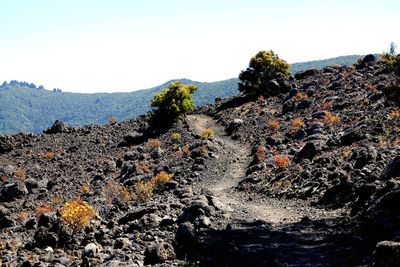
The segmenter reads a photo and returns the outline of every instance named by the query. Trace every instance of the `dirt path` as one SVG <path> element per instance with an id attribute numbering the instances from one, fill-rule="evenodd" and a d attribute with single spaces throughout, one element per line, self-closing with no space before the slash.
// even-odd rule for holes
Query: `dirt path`
<path id="1" fill-rule="evenodd" d="M 308 202 L 304 201 L 288 201 L 275 199 L 271 198 L 254 200 L 255 199 L 246 199 L 241 192 L 234 190 L 240 181 L 245 178 L 246 169 L 250 162 L 250 147 L 247 146 L 226 136 L 221 126 L 216 123 L 212 118 L 202 115 L 190 115 L 187 120 L 190 126 L 195 133 L 200 134 L 205 128 L 212 128 L 215 132 L 214 140 L 229 153 L 225 156 L 231 159 L 231 161 L 222 156 L 219 160 L 230 163 L 225 173 L 218 177 L 217 181 L 204 181 L 204 187 L 209 188 L 217 198 L 230 207 L 232 217 L 245 218 L 248 220 L 262 220 L 275 226 L 283 224 L 299 222 L 302 218 L 307 217 L 311 218 L 330 217 L 329 212 L 310 207 Z"/>
<path id="2" fill-rule="evenodd" d="M 310 202 L 299 200 L 283 200 L 261 196 L 253 196 L 248 193 L 239 191 L 235 188 L 241 180 L 245 178 L 246 170 L 251 159 L 250 147 L 227 136 L 222 127 L 211 118 L 203 115 L 190 115 L 187 119 L 190 128 L 194 133 L 199 134 L 206 128 L 212 128 L 215 132 L 212 142 L 219 146 L 220 155 L 213 163 L 216 167 L 212 166 L 206 175 L 207 179 L 201 181 L 198 187 L 206 189 L 225 206 L 227 220 L 237 231 L 227 236 L 222 232 L 207 233 L 210 242 L 215 242 L 217 247 L 225 242 L 234 243 L 247 251 L 267 253 L 273 251 L 278 262 L 283 262 L 289 266 L 306 266 L 311 263 L 311 266 L 326 266 L 322 263 L 331 261 L 330 257 L 335 256 L 332 252 L 339 248 L 330 241 L 332 232 L 330 221 L 340 220 L 340 211 L 328 211 L 309 206 Z M 269 227 L 267 231 L 262 227 Z M 225 166 L 222 171 L 220 166 Z"/>

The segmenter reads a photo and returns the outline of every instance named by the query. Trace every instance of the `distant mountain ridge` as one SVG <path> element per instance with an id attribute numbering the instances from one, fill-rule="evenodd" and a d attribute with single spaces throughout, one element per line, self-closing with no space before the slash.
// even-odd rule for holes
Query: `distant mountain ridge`
<path id="1" fill-rule="evenodd" d="M 37 87 L 31 83 L 14 81 L 0 85 L 0 134 L 9 134 L 21 132 L 27 132 L 40 133 L 44 129 L 48 127 L 56 120 L 60 120 L 75 126 L 87 124 L 105 124 L 111 116 L 121 121 L 130 119 L 150 111 L 149 103 L 155 94 L 168 86 L 172 80 L 161 85 L 148 89 L 125 93 L 98 93 L 90 94 L 61 92 L 61 90 L 46 90 L 41 86 Z M 199 82 L 186 79 L 179 79 L 184 83 L 192 83 L 200 88 L 194 94 L 195 105 L 200 105 L 213 102 L 217 96 L 223 98 L 238 94 L 237 88 L 238 78 L 233 78 L 227 80 L 212 82 Z M 332 64 L 349 65 L 354 63 L 363 56 L 354 55 L 322 60 L 291 64 L 292 73 L 311 68 L 321 68 Z"/>

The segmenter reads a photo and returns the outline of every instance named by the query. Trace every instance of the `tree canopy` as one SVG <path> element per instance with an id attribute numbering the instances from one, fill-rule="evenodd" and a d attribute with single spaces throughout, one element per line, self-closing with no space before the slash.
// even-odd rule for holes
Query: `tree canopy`
<path id="1" fill-rule="evenodd" d="M 254 96 L 263 95 L 270 93 L 267 89 L 269 81 L 281 75 L 287 78 L 290 74 L 290 65 L 286 61 L 281 59 L 271 50 L 267 51 L 262 51 L 258 52 L 255 56 L 251 58 L 248 69 L 242 71 L 239 76 L 240 81 L 239 86 L 239 91 L 246 95 Z"/>
<path id="2" fill-rule="evenodd" d="M 169 87 L 154 95 L 154 97 L 151 101 L 151 106 L 153 109 L 150 115 L 150 123 L 152 127 L 157 129 L 164 128 L 169 126 L 173 123 L 178 121 L 182 119 L 186 113 L 194 110 L 193 94 L 198 88 L 197 86 L 190 84 L 184 84 L 180 81 L 169 83 Z"/>

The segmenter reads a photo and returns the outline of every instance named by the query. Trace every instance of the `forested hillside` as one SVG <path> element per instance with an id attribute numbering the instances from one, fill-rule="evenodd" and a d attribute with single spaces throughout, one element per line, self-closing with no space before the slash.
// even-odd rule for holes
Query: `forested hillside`
<path id="1" fill-rule="evenodd" d="M 46 90 L 41 86 L 37 87 L 31 83 L 14 81 L 0 86 L 0 134 L 7 134 L 21 132 L 31 132 L 40 133 L 57 119 L 76 126 L 87 124 L 105 124 L 111 116 L 121 121 L 127 120 L 150 111 L 150 101 L 155 93 L 167 87 L 170 81 L 150 89 L 124 93 L 100 93 L 88 94 L 63 92 L 59 89 Z M 192 81 L 187 79 L 180 79 L 184 83 L 192 83 L 200 88 L 194 94 L 195 105 L 200 105 L 213 102 L 217 96 L 222 98 L 238 94 L 237 86 L 238 82 L 237 77 L 227 80 L 209 83 Z M 347 65 L 354 63 L 360 56 L 353 55 L 323 60 L 291 64 L 291 73 L 310 68 L 321 68 L 325 66 L 334 64 Z"/>

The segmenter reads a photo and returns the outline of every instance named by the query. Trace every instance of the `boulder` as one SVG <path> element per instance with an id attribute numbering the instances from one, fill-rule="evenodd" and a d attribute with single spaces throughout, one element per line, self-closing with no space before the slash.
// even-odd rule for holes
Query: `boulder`
<path id="1" fill-rule="evenodd" d="M 190 222 L 187 222 L 180 224 L 177 231 L 175 235 L 175 241 L 177 245 L 183 249 L 190 249 L 194 247 L 197 243 L 197 234 L 196 234 L 194 226 Z"/>
<path id="2" fill-rule="evenodd" d="M 387 179 L 396 177 L 400 177 L 400 156 L 396 156 L 387 166 L 385 171 L 384 176 Z"/>
<path id="3" fill-rule="evenodd" d="M 11 142 L 7 136 L 0 136 L 0 155 L 3 154 L 7 153 L 13 150 L 13 146 Z"/>
<path id="4" fill-rule="evenodd" d="M 168 261 L 169 260 L 174 260 L 176 257 L 175 250 L 174 252 L 174 247 L 169 243 L 165 242 L 161 242 L 161 243 L 151 246 L 147 247 L 145 253 L 144 265 L 151 265 L 155 264 L 164 263 Z"/>
<path id="5" fill-rule="evenodd" d="M 297 163 L 304 159 L 312 160 L 317 153 L 318 153 L 318 149 L 315 143 L 313 142 L 307 142 L 301 149 L 301 150 L 296 153 L 294 157 L 294 161 Z"/>
<path id="6" fill-rule="evenodd" d="M 127 146 L 140 144 L 140 143 L 144 142 L 144 136 L 143 134 L 136 131 L 132 131 L 134 132 L 130 132 L 123 137 L 123 142 L 122 142 L 118 145 L 121 147 Z"/>
<path id="7" fill-rule="evenodd" d="M 68 132 L 70 131 L 70 129 L 64 122 L 56 120 L 54 124 L 50 127 L 43 131 L 46 134 L 55 134 L 59 133 Z"/>
<path id="8" fill-rule="evenodd" d="M 374 253 L 374 266 L 379 267 L 385 267 L 400 266 L 400 242 L 388 241 L 381 241 L 376 245 Z"/>
<path id="9" fill-rule="evenodd" d="M 300 80 L 306 78 L 310 76 L 313 76 L 319 73 L 320 71 L 318 69 L 312 68 L 310 69 L 309 69 L 302 71 L 298 72 L 293 76 L 298 80 Z"/>
<path id="10" fill-rule="evenodd" d="M 86 257 L 96 257 L 99 251 L 99 247 L 94 243 L 90 243 L 88 244 L 84 247 L 84 249 L 83 256 Z"/>
<path id="11" fill-rule="evenodd" d="M 17 181 L 19 182 L 10 183 L 5 185 L 2 189 L 0 193 L 0 199 L 5 202 L 10 202 L 21 198 L 27 194 L 28 194 L 28 191 L 24 183 Z"/>

